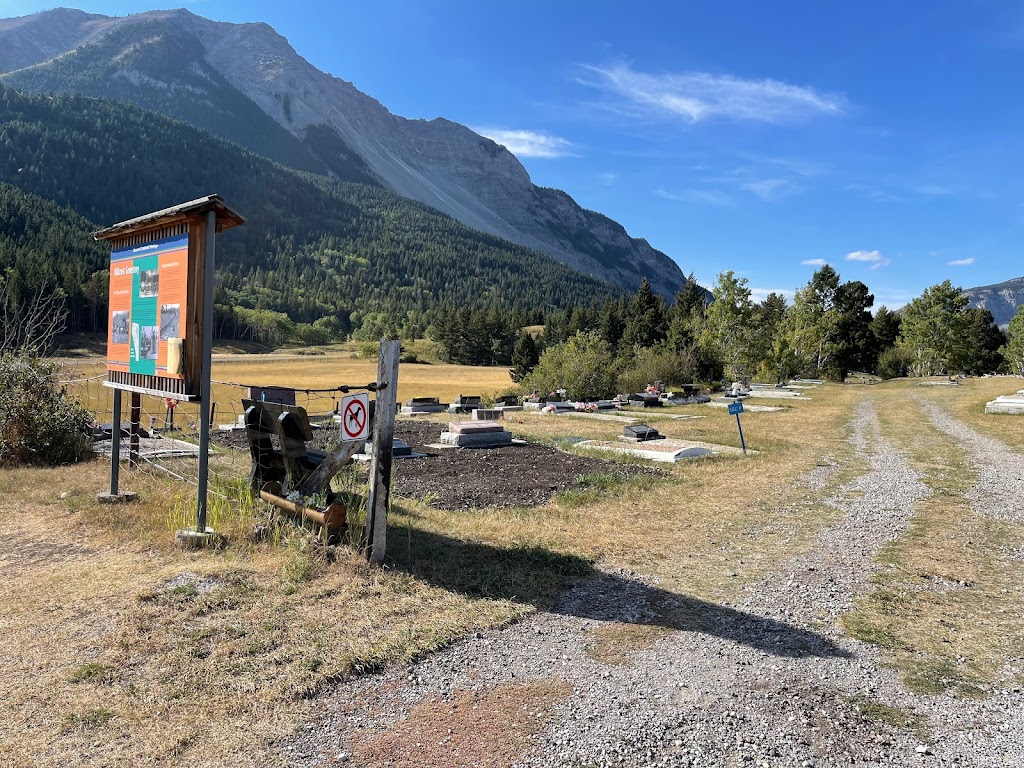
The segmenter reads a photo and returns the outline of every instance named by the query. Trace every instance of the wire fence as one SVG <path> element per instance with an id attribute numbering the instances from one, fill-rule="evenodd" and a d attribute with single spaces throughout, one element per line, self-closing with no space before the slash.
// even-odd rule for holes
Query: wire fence
<path id="1" fill-rule="evenodd" d="M 311 457 L 332 453 L 342 443 L 340 410 L 346 394 L 375 390 L 375 384 L 340 384 L 331 388 L 302 389 L 216 380 L 212 382 L 208 488 L 212 526 L 216 528 L 216 515 L 232 508 L 253 509 L 257 504 L 259 488 L 254 488 L 250 480 L 263 474 L 253 469 L 254 457 L 245 423 L 245 400 L 260 400 L 269 394 L 293 407 L 301 407 L 308 416 L 311 438 L 305 442 Z M 138 415 L 131 412 L 132 395 L 126 392 L 122 398 L 120 455 L 123 463 L 137 458 L 132 470 L 168 478 L 176 488 L 174 509 L 169 512 L 183 528 L 194 524 L 195 494 L 199 481 L 199 404 L 142 394 L 138 398 Z M 69 369 L 61 382 L 78 397 L 92 417 L 93 451 L 109 458 L 114 431 L 113 390 L 105 385 L 106 373 L 84 376 Z M 366 476 L 355 468 L 336 474 L 332 490 L 351 499 L 366 493 Z M 132 420 L 139 422 L 137 452 L 128 436 Z M 350 532 L 354 524 L 366 509 L 349 509 Z M 280 440 L 271 435 L 272 448 L 280 452 Z M 131 484 L 131 474 L 122 476 L 123 483 Z M 259 468 L 265 471 L 271 467 L 264 465 Z"/>

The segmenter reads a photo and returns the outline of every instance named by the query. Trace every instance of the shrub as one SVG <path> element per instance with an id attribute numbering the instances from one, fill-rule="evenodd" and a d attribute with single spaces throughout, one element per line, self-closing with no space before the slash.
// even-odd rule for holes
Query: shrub
<path id="1" fill-rule="evenodd" d="M 895 346 L 885 350 L 880 355 L 876 373 L 883 379 L 904 377 L 909 375 L 915 362 L 915 357 L 912 351 L 900 346 Z"/>
<path id="2" fill-rule="evenodd" d="M 88 453 L 87 435 L 91 418 L 80 402 L 58 380 L 58 365 L 30 355 L 8 353 L 0 354 L 0 466 L 29 465 L 60 465 L 81 461 Z"/>
<path id="3" fill-rule="evenodd" d="M 536 390 L 545 393 L 558 389 L 565 389 L 568 397 L 577 400 L 606 398 L 614 395 L 616 383 L 616 362 L 608 343 L 595 333 L 579 332 L 566 342 L 550 347 L 542 354 L 536 367 L 523 381 L 524 391 Z"/>
<path id="4" fill-rule="evenodd" d="M 659 348 L 640 348 L 636 352 L 631 361 L 622 365 L 622 370 L 617 379 L 619 392 L 639 392 L 658 381 L 664 382 L 667 386 L 693 383 L 697 379 L 693 356 L 690 350 L 681 353 Z"/>

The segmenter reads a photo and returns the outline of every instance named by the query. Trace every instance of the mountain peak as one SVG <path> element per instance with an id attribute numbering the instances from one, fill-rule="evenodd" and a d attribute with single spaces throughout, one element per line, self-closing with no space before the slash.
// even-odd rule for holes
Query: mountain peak
<path id="1" fill-rule="evenodd" d="M 449 119 L 413 120 L 396 115 L 350 83 L 319 70 L 301 57 L 284 37 L 266 23 L 236 24 L 209 20 L 183 8 L 117 18 L 70 14 L 59 23 L 22 22 L 28 33 L 0 26 L 0 51 L 16 50 L 14 54 L 0 54 L 0 71 L 23 70 L 5 79 L 13 86 L 33 90 L 73 90 L 90 95 L 106 95 L 191 121 L 284 163 L 279 148 L 297 142 L 304 147 L 304 168 L 319 161 L 328 172 L 355 181 L 380 182 L 394 191 L 442 211 L 466 225 L 540 251 L 579 271 L 633 290 L 645 277 L 662 296 L 671 297 L 685 279 L 675 262 L 604 215 L 584 210 L 567 193 L 535 187 L 522 163 L 505 148 Z M 162 41 L 153 37 L 153 25 L 179 23 L 192 38 Z M 61 68 L 44 70 L 49 62 L 72 51 L 87 67 L 66 60 Z M 154 56 L 139 52 L 148 46 Z"/>

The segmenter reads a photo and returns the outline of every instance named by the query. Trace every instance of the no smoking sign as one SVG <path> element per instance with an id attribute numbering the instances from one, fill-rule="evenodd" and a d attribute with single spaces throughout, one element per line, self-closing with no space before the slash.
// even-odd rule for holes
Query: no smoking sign
<path id="1" fill-rule="evenodd" d="M 341 441 L 352 441 L 369 439 L 369 399 L 367 393 L 345 396 L 342 401 L 341 416 Z"/>

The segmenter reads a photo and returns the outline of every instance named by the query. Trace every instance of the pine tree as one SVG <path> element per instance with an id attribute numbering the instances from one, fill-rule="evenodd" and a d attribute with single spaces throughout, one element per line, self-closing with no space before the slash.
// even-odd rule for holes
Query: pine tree
<path id="1" fill-rule="evenodd" d="M 664 339 L 666 332 L 665 309 L 663 300 L 653 291 L 648 280 L 644 278 L 629 307 L 623 333 L 623 342 L 627 349 L 651 347 Z"/>
<path id="2" fill-rule="evenodd" d="M 538 363 L 539 357 L 537 346 L 531 334 L 524 330 L 519 333 L 512 354 L 512 368 L 509 373 L 513 381 L 518 383 L 531 373 Z"/>

